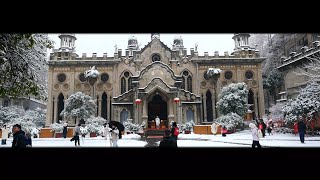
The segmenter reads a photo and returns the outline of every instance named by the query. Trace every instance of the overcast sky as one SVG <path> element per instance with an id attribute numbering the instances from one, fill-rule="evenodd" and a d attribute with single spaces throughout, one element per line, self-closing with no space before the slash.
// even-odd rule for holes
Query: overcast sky
<path id="1" fill-rule="evenodd" d="M 77 39 L 75 43 L 76 49 L 76 53 L 80 56 L 82 56 L 82 53 L 87 53 L 87 57 L 91 57 L 93 53 L 97 53 L 97 56 L 101 57 L 103 53 L 108 53 L 108 57 L 112 57 L 115 50 L 115 45 L 125 53 L 125 49 L 127 49 L 128 41 L 129 37 L 134 36 L 137 38 L 139 44 L 141 44 L 140 48 L 143 48 L 147 43 L 151 41 L 151 33 L 149 34 L 76 34 Z M 174 37 L 179 36 L 183 37 L 183 43 L 185 48 L 187 48 L 187 53 L 190 54 L 190 48 L 195 48 L 195 44 L 198 43 L 198 49 L 199 55 L 203 55 L 205 52 L 209 52 L 209 55 L 214 55 L 214 51 L 219 51 L 219 55 L 224 55 L 224 51 L 232 52 L 234 48 L 234 42 L 232 38 L 233 34 L 160 34 L 160 40 L 170 48 L 172 48 L 173 41 Z M 55 49 L 60 48 L 60 40 L 58 37 L 59 34 L 49 34 L 49 38 L 51 38 L 55 43 Z M 50 49 L 49 52 L 53 52 Z"/>

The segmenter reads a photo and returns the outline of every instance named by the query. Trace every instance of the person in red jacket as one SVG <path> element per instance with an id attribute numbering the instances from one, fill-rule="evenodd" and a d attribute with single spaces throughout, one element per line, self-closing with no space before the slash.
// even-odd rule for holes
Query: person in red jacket
<path id="1" fill-rule="evenodd" d="M 298 132 L 298 123 L 296 121 L 294 124 L 294 134 L 296 135 Z"/>

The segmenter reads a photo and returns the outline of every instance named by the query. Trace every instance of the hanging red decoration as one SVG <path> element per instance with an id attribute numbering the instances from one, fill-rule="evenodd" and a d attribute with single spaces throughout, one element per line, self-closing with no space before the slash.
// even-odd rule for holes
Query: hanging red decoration
<path id="1" fill-rule="evenodd" d="M 173 102 L 174 101 L 176 103 L 177 103 L 181 100 L 178 98 L 174 98 Z"/>
<path id="2" fill-rule="evenodd" d="M 140 99 L 136 99 L 135 102 L 137 104 L 141 104 L 142 100 Z"/>

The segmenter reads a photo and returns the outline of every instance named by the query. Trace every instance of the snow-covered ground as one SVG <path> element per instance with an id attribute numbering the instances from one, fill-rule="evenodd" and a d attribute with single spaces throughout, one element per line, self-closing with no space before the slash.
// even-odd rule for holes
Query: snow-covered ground
<path id="1" fill-rule="evenodd" d="M 250 148 L 252 143 L 252 138 L 251 133 L 249 130 L 242 131 L 231 134 L 228 134 L 225 138 L 220 135 L 209 135 L 187 134 L 180 134 L 178 138 L 178 147 L 237 147 Z M 267 133 L 266 137 L 260 139 L 260 144 L 264 147 L 320 147 L 320 136 L 312 137 L 305 137 L 305 142 L 303 145 L 300 141 L 298 135 L 288 134 L 283 134 L 277 133 L 269 136 Z M 70 142 L 70 138 L 34 138 L 33 141 L 33 147 L 75 147 L 74 142 Z M 142 141 L 140 136 L 136 134 L 122 135 L 122 139 L 118 141 L 118 147 L 144 147 L 147 143 L 146 141 Z M 105 139 L 101 137 L 97 137 L 93 138 L 85 138 L 80 140 L 81 147 L 110 147 L 110 141 Z M 12 138 L 7 140 L 7 145 L 0 145 L 0 147 L 11 147 Z"/>

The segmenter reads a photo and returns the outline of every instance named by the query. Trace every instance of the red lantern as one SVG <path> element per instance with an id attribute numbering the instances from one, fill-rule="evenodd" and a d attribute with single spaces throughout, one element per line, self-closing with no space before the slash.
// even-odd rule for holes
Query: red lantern
<path id="1" fill-rule="evenodd" d="M 135 102 L 137 104 L 141 104 L 142 100 L 140 99 L 136 99 Z"/>
<path id="2" fill-rule="evenodd" d="M 173 102 L 174 101 L 176 103 L 177 103 L 181 100 L 178 98 L 174 98 Z"/>

